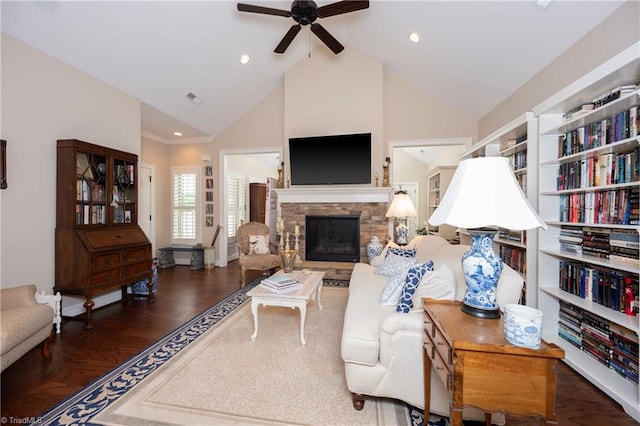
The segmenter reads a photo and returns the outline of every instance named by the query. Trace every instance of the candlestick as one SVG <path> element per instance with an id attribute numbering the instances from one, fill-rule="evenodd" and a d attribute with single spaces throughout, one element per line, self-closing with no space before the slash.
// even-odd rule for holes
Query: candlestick
<path id="1" fill-rule="evenodd" d="M 285 245 L 285 250 L 290 250 L 290 245 L 289 241 L 290 237 L 290 233 L 288 232 L 286 232 Z"/>

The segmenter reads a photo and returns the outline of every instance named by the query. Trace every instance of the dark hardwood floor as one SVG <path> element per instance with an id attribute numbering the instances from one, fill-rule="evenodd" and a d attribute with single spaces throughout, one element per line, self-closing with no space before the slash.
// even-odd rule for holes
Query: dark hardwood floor
<path id="1" fill-rule="evenodd" d="M 93 330 L 85 330 L 82 321 L 63 321 L 61 334 L 57 335 L 51 346 L 54 355 L 52 361 L 43 361 L 38 346 L 4 371 L 1 376 L 1 412 L 3 424 L 24 423 L 21 419 L 36 416 L 91 382 L 239 288 L 238 279 L 239 273 L 236 263 L 230 263 L 228 267 L 205 270 L 191 271 L 187 265 L 160 271 L 157 301 L 150 305 L 144 300 L 135 300 L 111 305 L 95 311 Z M 633 419 L 624 413 L 621 407 L 561 362 L 558 368 L 557 415 L 559 425 L 619 426 L 638 425 Z M 538 419 L 509 417 L 508 425 L 536 425 L 542 424 Z M 256 276 L 250 275 L 248 281 Z"/>

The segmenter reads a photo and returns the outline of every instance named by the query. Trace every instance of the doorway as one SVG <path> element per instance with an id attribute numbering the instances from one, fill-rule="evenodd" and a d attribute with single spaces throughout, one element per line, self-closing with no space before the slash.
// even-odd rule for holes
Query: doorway
<path id="1" fill-rule="evenodd" d="M 428 188 L 427 177 L 430 171 L 439 166 L 457 166 L 462 153 L 471 143 L 471 138 L 452 138 L 450 139 L 433 139 L 402 141 L 393 141 L 389 143 L 389 151 L 392 159 L 390 168 L 391 178 L 395 190 L 401 188 L 407 191 L 417 210 L 418 216 L 414 218 L 408 218 L 409 240 L 416 235 L 416 229 L 425 226 L 428 216 L 427 202 L 428 198 Z"/>
<path id="2" fill-rule="evenodd" d="M 229 261 L 238 257 L 236 239 L 235 235 L 238 223 L 236 223 L 239 216 L 249 219 L 249 184 L 257 182 L 266 182 L 268 178 L 277 178 L 277 168 L 282 157 L 281 147 L 268 147 L 264 148 L 233 150 L 220 150 L 220 182 L 226 183 L 221 185 L 220 223 L 224 228 L 219 237 L 219 242 L 216 246 L 216 265 L 226 266 Z M 230 197 L 234 191 L 233 187 L 226 184 L 228 182 L 242 182 L 242 191 L 236 191 L 244 195 L 234 201 L 234 205 L 230 207 L 229 202 L 233 201 Z M 238 214 L 238 209 L 242 210 L 243 214 Z M 236 222 L 228 221 L 233 218 Z M 230 218 L 231 213 L 234 217 Z"/>
<path id="3" fill-rule="evenodd" d="M 139 199 L 138 224 L 145 234 L 151 243 L 152 249 L 151 253 L 155 253 L 155 219 L 154 215 L 155 197 L 155 183 L 153 177 L 155 174 L 155 166 L 147 163 L 139 163 Z"/>

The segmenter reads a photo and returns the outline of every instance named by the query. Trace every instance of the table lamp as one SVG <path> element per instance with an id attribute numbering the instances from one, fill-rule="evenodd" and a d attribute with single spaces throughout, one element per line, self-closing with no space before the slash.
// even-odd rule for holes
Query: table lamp
<path id="1" fill-rule="evenodd" d="M 441 202 L 428 221 L 433 226 L 447 224 L 468 230 L 471 236 L 471 249 L 462 256 L 462 266 L 467 287 L 462 302 L 462 310 L 471 315 L 482 318 L 500 318 L 499 306 L 496 299 L 496 287 L 502 271 L 502 260 L 493 251 L 493 239 L 498 227 L 514 230 L 525 230 L 540 227 L 546 229 L 546 225 L 533 209 L 518 184 L 507 159 L 502 157 L 482 157 L 465 160 L 460 162 Z"/>
<path id="2" fill-rule="evenodd" d="M 400 190 L 394 193 L 395 194 L 391 204 L 385 216 L 385 217 L 395 217 L 395 242 L 399 245 L 406 245 L 408 242 L 408 236 L 407 217 L 413 217 L 417 216 L 417 212 L 411 200 L 406 191 Z"/>

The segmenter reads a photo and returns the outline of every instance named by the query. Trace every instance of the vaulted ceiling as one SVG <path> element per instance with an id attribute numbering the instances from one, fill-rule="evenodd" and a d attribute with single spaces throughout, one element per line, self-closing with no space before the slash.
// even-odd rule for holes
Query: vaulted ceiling
<path id="1" fill-rule="evenodd" d="M 184 138 L 215 137 L 283 83 L 284 74 L 293 64 L 306 58 L 316 49 L 327 49 L 305 25 L 283 55 L 272 52 L 294 21 L 290 18 L 238 12 L 235 1 L 8 1 L 2 0 L 2 31 L 142 100 L 142 129 L 165 141 L 177 140 L 172 131 L 181 130 Z M 348 49 L 358 49 L 380 60 L 387 72 L 399 77 L 427 95 L 447 105 L 453 106 L 478 119 L 482 117 L 618 8 L 624 1 L 579 1 L 553 0 L 545 9 L 532 0 L 496 1 L 373 1 L 368 9 L 317 20 Z M 291 3 L 287 1 L 247 1 L 251 4 L 289 10 Z M 418 44 L 408 41 L 409 32 L 416 32 L 422 38 Z M 198 106 L 186 97 L 190 92 L 203 100 Z M 247 64 L 239 63 L 242 54 L 251 56 Z M 318 0 L 319 7 L 333 2 Z"/>

